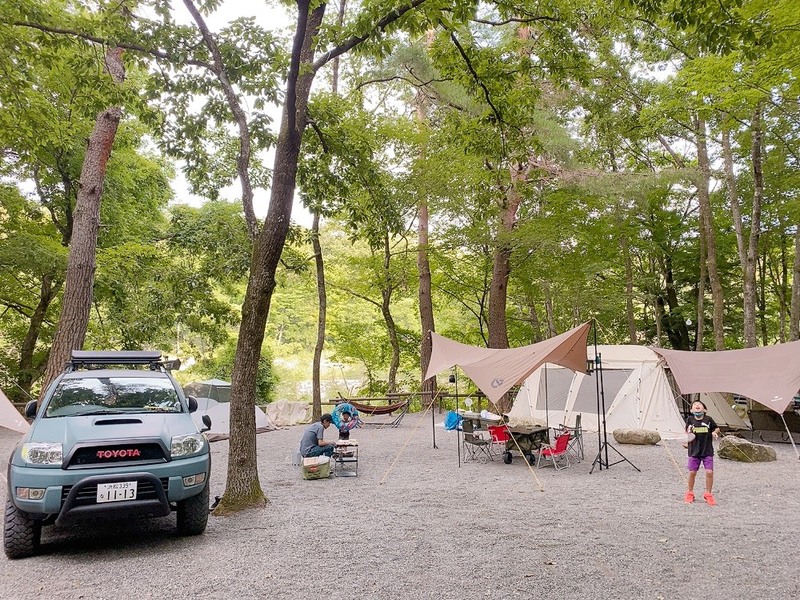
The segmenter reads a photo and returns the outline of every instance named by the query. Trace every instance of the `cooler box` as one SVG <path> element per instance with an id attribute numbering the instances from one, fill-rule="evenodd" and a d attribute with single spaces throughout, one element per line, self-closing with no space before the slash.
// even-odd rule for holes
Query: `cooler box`
<path id="1" fill-rule="evenodd" d="M 302 474 L 303 478 L 308 480 L 313 479 L 328 478 L 330 475 L 330 458 L 323 456 L 316 457 L 309 457 L 303 458 L 302 467 Z"/>

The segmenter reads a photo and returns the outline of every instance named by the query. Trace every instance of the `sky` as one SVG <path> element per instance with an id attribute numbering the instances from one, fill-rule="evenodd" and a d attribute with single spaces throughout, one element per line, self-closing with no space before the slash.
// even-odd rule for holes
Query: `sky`
<path id="1" fill-rule="evenodd" d="M 212 32 L 219 30 L 232 20 L 245 16 L 255 16 L 262 26 L 272 29 L 286 28 L 290 23 L 288 9 L 263 0 L 227 0 L 222 10 L 206 17 L 207 23 Z M 176 166 L 176 176 L 171 183 L 176 202 L 200 206 L 205 200 L 190 193 L 188 183 L 182 171 L 180 161 Z M 259 218 L 264 218 L 267 212 L 269 199 L 269 190 L 257 189 L 254 193 L 254 211 Z M 311 228 L 312 217 L 296 197 L 292 213 L 292 219 L 296 224 Z M 241 189 L 238 178 L 234 184 L 220 191 L 220 197 L 226 200 L 240 202 Z M 180 3 L 175 3 L 174 17 L 179 23 L 194 24 L 186 8 Z M 266 164 L 272 166 L 275 154 L 271 151 L 266 154 Z M 280 107 L 275 107 L 274 122 L 280 124 Z"/>

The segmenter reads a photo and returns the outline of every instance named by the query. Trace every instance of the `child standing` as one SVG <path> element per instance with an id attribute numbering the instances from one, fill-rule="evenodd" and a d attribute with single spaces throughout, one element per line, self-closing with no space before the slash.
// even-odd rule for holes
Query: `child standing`
<path id="1" fill-rule="evenodd" d="M 704 403 L 696 400 L 691 407 L 691 412 L 686 421 L 686 432 L 694 434 L 694 438 L 688 444 L 688 489 L 685 495 L 685 503 L 692 503 L 695 498 L 693 490 L 697 473 L 702 462 L 705 472 L 705 492 L 702 497 L 709 505 L 714 506 L 716 502 L 712 492 L 713 482 L 713 440 L 718 436 L 719 428 L 712 418 L 706 414 L 707 409 Z"/>

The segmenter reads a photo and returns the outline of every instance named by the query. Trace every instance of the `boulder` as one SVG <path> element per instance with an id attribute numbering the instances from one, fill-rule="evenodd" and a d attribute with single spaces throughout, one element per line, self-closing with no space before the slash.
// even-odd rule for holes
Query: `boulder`
<path id="1" fill-rule="evenodd" d="M 661 441 L 661 436 L 657 431 L 642 429 L 627 429 L 623 428 L 613 430 L 613 436 L 616 441 L 621 444 L 654 445 Z"/>
<path id="2" fill-rule="evenodd" d="M 771 462 L 777 460 L 777 455 L 775 449 L 769 446 L 756 444 L 732 435 L 727 435 L 720 440 L 717 453 L 720 458 L 740 461 L 745 462 Z"/>

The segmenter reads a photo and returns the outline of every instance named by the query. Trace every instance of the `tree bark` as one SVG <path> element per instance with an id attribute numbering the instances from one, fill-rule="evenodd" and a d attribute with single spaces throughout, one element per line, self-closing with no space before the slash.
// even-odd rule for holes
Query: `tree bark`
<path id="1" fill-rule="evenodd" d="M 29 398 L 33 382 L 41 375 L 41 371 L 46 365 L 46 361 L 42 364 L 34 364 L 34 356 L 37 342 L 49 307 L 60 291 L 63 281 L 55 280 L 52 275 L 46 275 L 42 278 L 39 301 L 30 319 L 28 328 L 20 350 L 20 358 L 17 379 L 17 388 L 9 389 L 9 397 L 14 401 L 24 402 Z"/>
<path id="2" fill-rule="evenodd" d="M 324 346 L 326 327 L 327 299 L 324 265 L 319 233 L 319 225 L 320 217 L 319 212 L 314 212 L 312 226 L 311 239 L 314 252 L 318 300 L 318 312 L 317 335 L 314 352 L 312 370 L 312 421 L 316 422 L 320 419 L 322 412 L 321 405 L 322 401 L 321 394 L 321 363 Z"/>
<path id="3" fill-rule="evenodd" d="M 764 185 L 762 163 L 763 138 L 762 115 L 762 106 L 759 104 L 754 111 L 751 129 L 752 144 L 751 149 L 751 157 L 754 188 L 750 227 L 747 249 L 743 266 L 743 298 L 744 342 L 745 347 L 753 347 L 757 346 L 756 325 L 756 274 L 758 254 L 758 246 L 761 226 L 760 221 L 764 190 Z"/>
<path id="4" fill-rule="evenodd" d="M 382 295 L 381 312 L 385 322 L 390 343 L 392 350 L 392 355 L 388 374 L 387 393 L 392 393 L 396 391 L 396 380 L 400 362 L 400 349 L 396 326 L 391 313 L 391 301 L 394 287 L 390 270 L 391 253 L 389 236 L 386 232 L 383 243 L 384 249 L 383 263 L 384 281 L 382 291 Z"/>
<path id="5" fill-rule="evenodd" d="M 706 260 L 710 286 L 712 294 L 713 308 L 712 316 L 715 350 L 723 350 L 725 346 L 724 335 L 724 299 L 722 287 L 718 272 L 717 263 L 716 238 L 710 196 L 710 167 L 707 148 L 706 122 L 697 114 L 694 123 L 695 127 L 698 163 L 700 174 L 700 180 L 698 184 L 698 198 L 700 207 L 701 225 L 705 231 L 706 253 Z"/>
<path id="6" fill-rule="evenodd" d="M 297 22 L 279 136 L 276 144 L 272 184 L 268 213 L 255 241 L 248 282 L 242 308 L 242 316 L 232 377 L 230 429 L 231 433 L 226 490 L 217 508 L 222 512 L 262 504 L 265 500 L 258 478 L 256 452 L 254 409 L 257 371 L 272 294 L 276 284 L 275 275 L 290 224 L 302 135 L 307 123 L 307 104 L 315 71 L 309 68 L 313 61 L 314 41 L 323 17 L 326 5 L 322 4 L 310 12 L 310 0 L 299 0 Z"/>
<path id="7" fill-rule="evenodd" d="M 423 402 L 428 401 L 432 405 L 436 396 L 437 384 L 435 377 L 424 379 L 429 365 L 432 351 L 432 341 L 430 333 L 435 331 L 435 323 L 432 300 L 432 279 L 428 252 L 429 246 L 429 210 L 427 197 L 424 192 L 419 194 L 417 203 L 418 213 L 418 237 L 417 264 L 419 281 L 418 292 L 421 331 L 420 354 L 421 384 L 422 398 Z M 427 96 L 419 90 L 415 98 L 415 114 L 418 122 L 423 123 L 427 121 L 425 110 Z M 434 40 L 435 30 L 429 30 L 426 35 L 426 47 L 430 48 Z"/>
<path id="8" fill-rule="evenodd" d="M 630 247 L 627 235 L 623 235 L 621 239 L 621 243 L 624 260 L 626 287 L 626 320 L 628 327 L 629 343 L 633 345 L 638 345 L 638 337 L 634 309 L 633 296 L 634 298 L 633 271 L 633 267 L 630 252 Z"/>
<path id="9" fill-rule="evenodd" d="M 93 294 L 94 275 L 96 266 L 95 258 L 99 225 L 100 206 L 106 169 L 121 116 L 121 107 L 110 107 L 99 114 L 88 144 L 82 167 L 74 217 L 74 222 L 69 251 L 62 309 L 49 356 L 42 388 L 42 396 L 49 385 L 63 370 L 71 355 L 71 351 L 82 348 L 88 324 Z M 121 48 L 112 48 L 106 53 L 105 62 L 106 69 L 115 83 L 119 84 L 124 80 L 125 74 Z"/>
<path id="10" fill-rule="evenodd" d="M 418 292 L 421 330 L 420 364 L 422 381 L 421 386 L 423 394 L 423 401 L 433 402 L 437 386 L 435 377 L 424 379 L 430 362 L 432 347 L 430 332 L 435 332 L 435 324 L 432 300 L 432 281 L 430 265 L 428 256 L 429 236 L 428 208 L 427 199 L 423 192 L 418 199 L 418 240 L 417 263 L 419 282 L 419 288 Z"/>
<path id="11" fill-rule="evenodd" d="M 795 341 L 800 340 L 800 223 L 796 223 L 794 241 L 794 250 L 793 272 L 791 292 L 790 315 L 790 320 L 789 341 Z"/>

